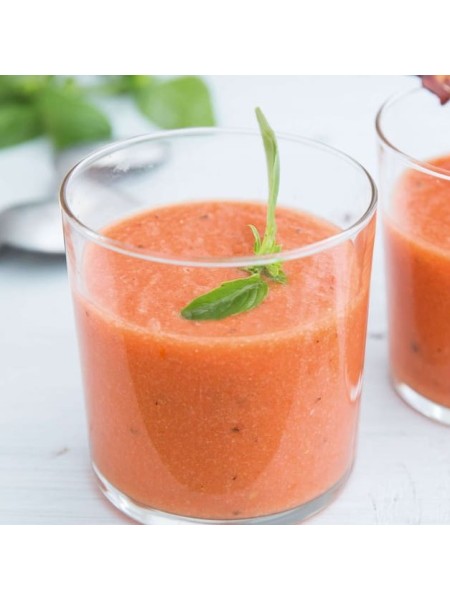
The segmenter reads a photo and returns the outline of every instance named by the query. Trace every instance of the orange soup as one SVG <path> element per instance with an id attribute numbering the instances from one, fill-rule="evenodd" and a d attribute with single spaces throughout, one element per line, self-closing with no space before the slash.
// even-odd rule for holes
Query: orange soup
<path id="1" fill-rule="evenodd" d="M 411 169 L 401 179 L 395 191 L 390 214 L 385 217 L 385 223 L 389 298 L 390 344 L 391 362 L 394 379 L 407 385 L 423 396 L 446 407 L 450 407 L 450 181 Z M 435 166 L 450 172 L 450 155 L 431 161 Z"/>
<path id="2" fill-rule="evenodd" d="M 255 309 L 217 321 L 188 321 L 179 312 L 189 301 L 228 280 L 248 276 L 242 269 L 226 267 L 181 266 L 137 258 L 90 244 L 83 259 L 85 285 L 74 295 L 87 401 L 92 454 L 95 467 L 111 484 L 138 504 L 178 515 L 214 519 L 237 519 L 271 514 L 292 509 L 320 496 L 346 477 L 353 460 L 364 353 L 373 223 L 354 242 L 348 241 L 306 258 L 285 261 L 283 267 L 288 277 L 287 285 L 269 282 L 270 291 L 264 302 Z M 109 237 L 147 252 L 179 257 L 246 257 L 254 251 L 249 222 L 264 232 L 266 206 L 253 202 L 201 201 L 153 209 L 109 226 L 104 232 Z M 309 214 L 277 208 L 278 240 L 285 251 L 320 240 L 337 232 L 336 227 Z"/>

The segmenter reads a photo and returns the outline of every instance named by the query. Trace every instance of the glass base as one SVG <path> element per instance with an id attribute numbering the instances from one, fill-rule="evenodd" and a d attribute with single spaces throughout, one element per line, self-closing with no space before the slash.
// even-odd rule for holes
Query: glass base
<path id="1" fill-rule="evenodd" d="M 401 399 L 414 409 L 423 415 L 440 423 L 446 425 L 450 425 L 450 409 L 439 404 L 423 396 L 406 384 L 395 380 L 393 380 L 394 388 Z"/>
<path id="2" fill-rule="evenodd" d="M 290 510 L 278 513 L 251 518 L 233 519 L 207 519 L 182 516 L 150 508 L 136 502 L 113 486 L 101 473 L 93 463 L 93 468 L 100 488 L 103 493 L 113 505 L 125 514 L 140 523 L 150 525 L 192 525 L 201 524 L 224 525 L 281 525 L 296 524 L 309 518 L 328 506 L 337 496 L 349 477 L 352 467 L 350 467 L 342 478 L 328 490 L 314 499 L 304 504 Z"/>

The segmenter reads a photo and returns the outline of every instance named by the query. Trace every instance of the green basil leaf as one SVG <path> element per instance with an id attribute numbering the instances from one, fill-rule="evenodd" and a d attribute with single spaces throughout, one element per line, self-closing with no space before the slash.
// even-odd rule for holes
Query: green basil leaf
<path id="1" fill-rule="evenodd" d="M 254 251 L 257 255 L 259 253 L 261 246 L 261 240 L 260 235 L 257 229 L 254 225 L 249 225 L 255 239 L 254 247 Z"/>
<path id="2" fill-rule="evenodd" d="M 6 104 L 0 105 L 0 148 L 11 146 L 34 138 L 42 134 L 43 130 L 38 113 L 35 108 L 31 105 L 15 103 L 16 104 Z"/>
<path id="3" fill-rule="evenodd" d="M 78 91 L 66 86 L 64 87 L 50 87 L 41 94 L 38 105 L 47 133 L 51 138 L 56 148 L 61 149 L 73 145 L 91 141 L 104 140 L 111 137 L 111 126 L 108 119 L 98 108 L 81 97 Z"/>
<path id="4" fill-rule="evenodd" d="M 254 249 L 255 253 L 263 255 L 276 253 L 281 251 L 281 246 L 277 244 L 276 239 L 277 226 L 276 225 L 276 208 L 279 190 L 280 172 L 280 167 L 278 147 L 276 136 L 274 132 L 260 108 L 255 110 L 263 141 L 266 158 L 269 188 L 266 222 L 266 227 L 263 239 Z M 262 270 L 267 276 L 280 283 L 287 283 L 287 277 L 283 270 L 281 261 L 273 264 L 265 266 Z M 255 232 L 252 225 L 251 227 L 256 239 Z"/>
<path id="5" fill-rule="evenodd" d="M 203 295 L 198 297 L 181 310 L 181 314 L 185 319 L 194 320 L 218 320 L 247 311 L 256 307 L 264 300 L 268 292 L 268 284 L 257 274 L 249 277 L 225 282 L 218 287 Z"/>
<path id="6" fill-rule="evenodd" d="M 257 265 L 242 268 L 246 272 L 251 273 L 250 277 L 226 282 L 207 293 L 195 299 L 181 310 L 181 314 L 185 319 L 200 320 L 217 320 L 249 310 L 259 305 L 267 296 L 269 289 L 268 284 L 262 279 L 263 275 L 278 283 L 287 283 L 287 277 L 283 269 L 281 260 L 267 265 Z M 258 231 L 254 225 L 249 225 L 254 237 L 254 251 L 256 255 L 275 254 L 281 251 L 281 247 L 276 241 L 276 229 L 275 212 L 279 187 L 279 166 L 278 147 L 275 134 L 269 125 L 261 110 L 257 108 L 256 113 L 263 140 L 266 157 L 269 185 L 269 198 L 268 203 L 265 234 L 262 240 Z"/>
<path id="7" fill-rule="evenodd" d="M 130 94 L 135 98 L 136 91 L 146 87 L 156 78 L 154 76 L 140 75 L 115 75 L 113 76 L 102 76 L 97 83 L 90 87 L 89 90 L 95 93 L 103 95 L 115 95 Z"/>
<path id="8" fill-rule="evenodd" d="M 125 89 L 133 93 L 139 90 L 147 90 L 157 82 L 157 78 L 155 76 L 145 75 L 125 75 L 121 76 L 122 80 L 122 84 Z"/>
<path id="9" fill-rule="evenodd" d="M 260 251 L 261 254 L 268 254 L 275 242 L 276 230 L 276 225 L 275 212 L 279 188 L 280 172 L 280 167 L 277 140 L 275 134 L 260 108 L 256 108 L 256 114 L 262 137 L 266 156 L 267 169 L 269 186 L 269 192 L 266 223 L 266 229 Z"/>
<path id="10" fill-rule="evenodd" d="M 287 275 L 284 273 L 281 262 L 275 262 L 277 263 L 272 263 L 264 266 L 264 274 L 266 275 L 276 282 L 284 284 L 288 282 Z"/>
<path id="11" fill-rule="evenodd" d="M 154 78 L 143 79 L 146 76 L 134 76 L 133 91 L 138 107 L 147 118 L 160 127 L 170 129 L 199 126 L 211 126 L 215 124 L 212 102 L 208 88 L 201 78 L 193 76 L 187 76 L 166 80 L 159 81 Z"/>
<path id="12" fill-rule="evenodd" d="M 48 75 L 27 75 L 23 76 L 13 75 L 0 75 L 0 101 L 11 100 L 22 100 L 32 98 L 42 91 L 49 83 L 54 76 Z"/>

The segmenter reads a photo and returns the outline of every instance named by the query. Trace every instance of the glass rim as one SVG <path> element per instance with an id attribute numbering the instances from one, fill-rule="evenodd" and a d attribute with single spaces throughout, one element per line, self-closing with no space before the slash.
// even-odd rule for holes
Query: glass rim
<path id="1" fill-rule="evenodd" d="M 135 246 L 118 241 L 88 227 L 71 211 L 67 196 L 74 179 L 87 168 L 98 160 L 114 152 L 142 143 L 168 138 L 216 135 L 247 135 L 261 138 L 259 130 L 239 128 L 199 127 L 168 130 L 141 135 L 106 144 L 99 149 L 89 154 L 75 165 L 66 175 L 61 184 L 59 197 L 61 210 L 67 218 L 71 226 L 91 241 L 107 249 L 138 259 L 178 266 L 205 267 L 244 267 L 270 264 L 276 261 L 287 261 L 314 255 L 340 244 L 360 232 L 370 221 L 376 210 L 378 197 L 377 188 L 371 175 L 359 162 L 347 154 L 327 144 L 303 136 L 275 132 L 279 141 L 295 142 L 311 146 L 333 154 L 359 170 L 361 174 L 369 183 L 370 202 L 360 217 L 352 225 L 316 242 L 274 254 L 225 257 L 175 257 L 171 255 L 148 252 Z"/>
<path id="2" fill-rule="evenodd" d="M 421 85 L 414 85 L 416 86 L 398 92 L 388 97 L 383 103 L 376 114 L 375 123 L 376 132 L 381 143 L 393 151 L 407 163 L 417 170 L 436 177 L 450 181 L 450 171 L 436 166 L 424 160 L 418 159 L 406 152 L 389 140 L 389 136 L 384 132 L 382 121 L 388 109 L 402 100 L 415 94 L 423 92 L 431 95 L 432 93 Z"/>

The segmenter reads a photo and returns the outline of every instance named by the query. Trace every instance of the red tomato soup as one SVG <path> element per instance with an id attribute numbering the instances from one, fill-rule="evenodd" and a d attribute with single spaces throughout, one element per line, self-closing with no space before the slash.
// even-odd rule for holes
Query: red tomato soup
<path id="1" fill-rule="evenodd" d="M 409 170 L 401 179 L 394 193 L 390 214 L 385 216 L 385 232 L 389 294 L 390 344 L 391 361 L 393 376 L 398 382 L 405 383 L 423 396 L 446 407 L 450 407 L 450 181 L 415 170 Z M 450 155 L 429 162 L 450 173 Z"/>
<path id="2" fill-rule="evenodd" d="M 83 263 L 84 288 L 74 294 L 87 401 L 92 454 L 95 467 L 115 487 L 137 503 L 177 515 L 215 519 L 236 519 L 272 514 L 297 507 L 321 495 L 347 475 L 353 459 L 364 352 L 371 254 L 374 221 L 357 238 L 306 258 L 284 261 L 288 284 L 269 282 L 270 292 L 260 307 L 217 321 L 188 321 L 179 312 L 187 303 L 225 281 L 248 276 L 242 269 L 176 265 L 141 259 L 91 244 L 85 252 Z M 144 251 L 175 257 L 235 257 L 252 255 L 254 242 L 249 223 L 264 231 L 266 206 L 252 202 L 211 201 L 169 206 L 135 215 L 105 229 L 103 234 Z M 277 209 L 278 241 L 285 251 L 317 241 L 339 232 L 333 225 L 305 213 L 281 208 Z"/>

